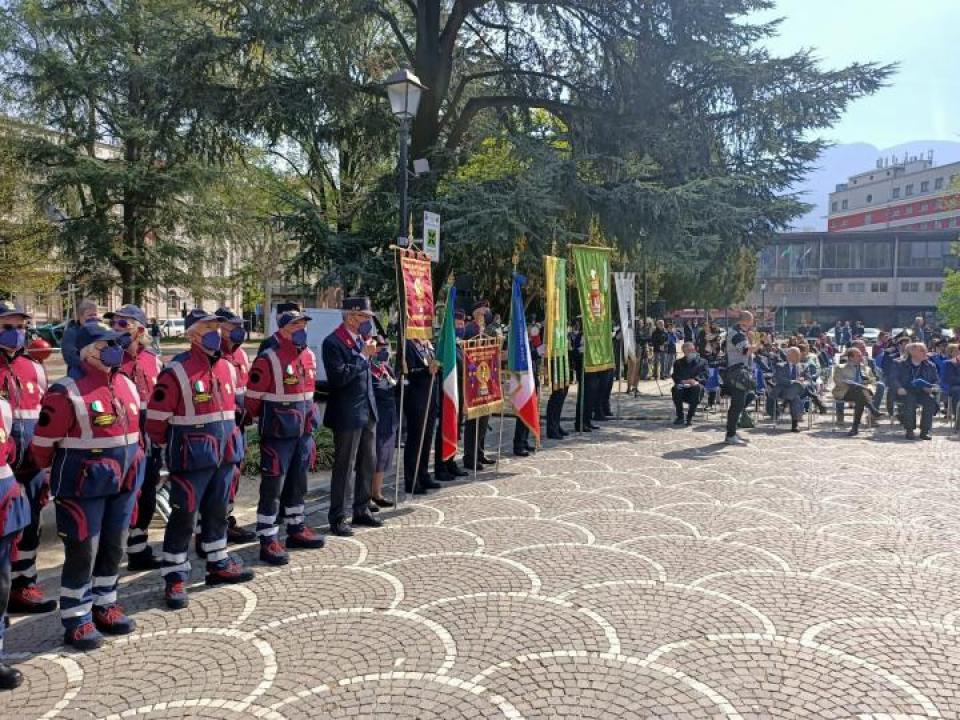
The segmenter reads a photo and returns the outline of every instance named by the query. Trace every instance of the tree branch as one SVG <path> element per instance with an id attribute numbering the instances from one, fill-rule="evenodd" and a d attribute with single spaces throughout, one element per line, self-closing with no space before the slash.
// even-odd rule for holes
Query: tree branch
<path id="1" fill-rule="evenodd" d="M 413 64 L 415 59 L 413 51 L 403 33 L 398 20 L 389 11 L 379 8 L 374 13 L 383 19 L 390 26 L 404 53 L 410 63 Z M 416 13 L 415 6 L 412 11 Z"/>
<path id="2" fill-rule="evenodd" d="M 470 124 L 479 112 L 486 109 L 510 107 L 527 108 L 537 108 L 549 111 L 559 116 L 580 112 L 598 112 L 587 108 L 573 105 L 555 100 L 516 95 L 502 95 L 471 98 L 465 105 L 463 110 L 452 126 L 451 131 L 446 143 L 446 147 L 451 150 L 459 146 Z"/>

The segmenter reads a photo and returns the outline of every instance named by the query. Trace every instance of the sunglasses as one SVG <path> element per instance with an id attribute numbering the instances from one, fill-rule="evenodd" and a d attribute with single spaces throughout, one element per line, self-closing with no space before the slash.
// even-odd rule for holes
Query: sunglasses
<path id="1" fill-rule="evenodd" d="M 125 318 L 121 318 L 117 317 L 119 318 L 114 318 L 111 322 L 111 326 L 125 329 L 130 327 L 131 324 L 129 320 Z"/>

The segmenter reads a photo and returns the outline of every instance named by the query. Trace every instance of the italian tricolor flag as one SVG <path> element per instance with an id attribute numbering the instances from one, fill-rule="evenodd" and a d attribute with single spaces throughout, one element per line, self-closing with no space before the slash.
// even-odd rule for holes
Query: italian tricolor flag
<path id="1" fill-rule="evenodd" d="M 437 360 L 441 367 L 442 376 L 441 421 L 442 456 L 439 460 L 446 461 L 451 459 L 456 455 L 458 444 L 458 387 L 456 353 L 456 338 L 454 316 L 456 290 L 452 286 L 448 292 L 446 307 L 437 348 Z"/>

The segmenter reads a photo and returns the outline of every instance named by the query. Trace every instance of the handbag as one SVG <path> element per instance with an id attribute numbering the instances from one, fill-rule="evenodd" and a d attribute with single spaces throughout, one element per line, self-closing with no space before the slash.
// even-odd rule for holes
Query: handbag
<path id="1" fill-rule="evenodd" d="M 732 390 L 742 392 L 750 392 L 756 390 L 756 380 L 753 373 L 742 363 L 738 363 L 724 369 L 722 374 L 723 384 L 728 391 Z"/>

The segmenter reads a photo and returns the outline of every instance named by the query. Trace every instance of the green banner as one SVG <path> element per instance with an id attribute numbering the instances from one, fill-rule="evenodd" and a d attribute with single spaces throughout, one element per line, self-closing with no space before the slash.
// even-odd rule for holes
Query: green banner
<path id="1" fill-rule="evenodd" d="M 566 260 L 551 256 L 545 256 L 544 261 L 546 326 L 545 331 L 547 381 L 551 388 L 560 388 L 567 387 L 570 381 L 569 370 L 569 352 L 568 333 Z"/>
<path id="2" fill-rule="evenodd" d="M 572 246 L 572 253 L 581 309 L 584 346 L 584 372 L 596 372 L 610 369 L 614 367 L 611 306 L 610 257 L 611 250 L 607 248 L 588 246 Z"/>

